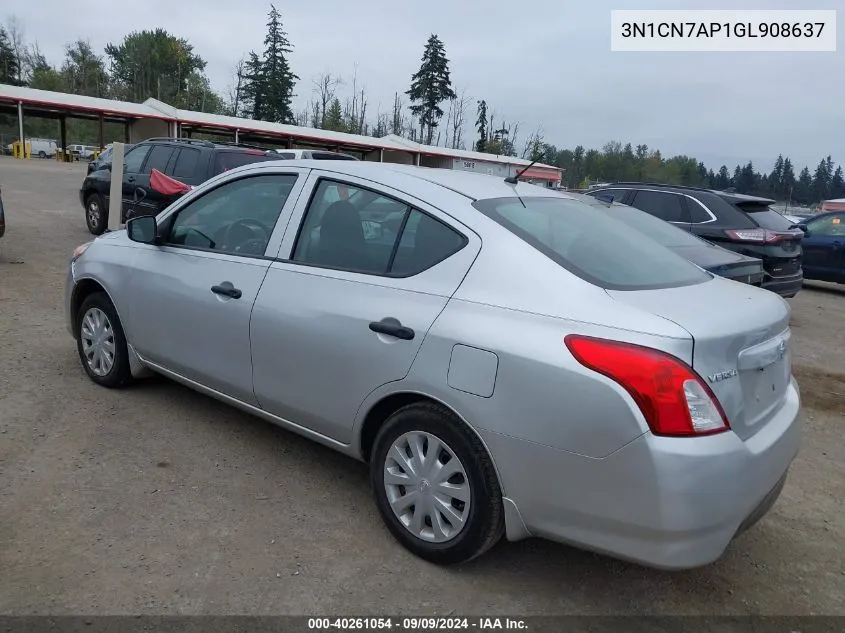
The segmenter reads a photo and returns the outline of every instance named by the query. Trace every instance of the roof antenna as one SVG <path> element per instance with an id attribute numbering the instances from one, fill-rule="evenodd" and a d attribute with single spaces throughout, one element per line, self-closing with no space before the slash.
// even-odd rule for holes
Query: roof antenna
<path id="1" fill-rule="evenodd" d="M 519 178 L 526 172 L 535 164 L 539 161 L 534 159 L 530 164 L 522 169 L 513 176 L 506 177 L 505 180 L 506 183 L 515 185 L 518 184 Z"/>

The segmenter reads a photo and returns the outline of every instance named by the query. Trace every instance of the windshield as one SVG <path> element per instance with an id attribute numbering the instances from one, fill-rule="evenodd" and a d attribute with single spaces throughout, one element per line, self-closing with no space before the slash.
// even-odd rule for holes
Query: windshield
<path id="1" fill-rule="evenodd" d="M 711 279 L 710 275 L 647 235 L 629 228 L 609 215 L 606 206 L 598 202 L 594 204 L 562 197 L 509 197 L 480 200 L 472 203 L 477 209 L 572 273 L 593 284 L 607 289 L 620 290 L 639 290 L 676 287 L 702 283 Z"/>

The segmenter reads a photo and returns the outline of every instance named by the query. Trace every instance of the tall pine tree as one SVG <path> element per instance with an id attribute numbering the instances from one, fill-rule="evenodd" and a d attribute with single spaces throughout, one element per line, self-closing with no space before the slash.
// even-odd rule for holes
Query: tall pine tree
<path id="1" fill-rule="evenodd" d="M 5 29 L 0 24 L 0 83 L 17 85 L 17 78 L 19 74 L 18 60 L 11 42 Z"/>
<path id="2" fill-rule="evenodd" d="M 281 15 L 273 4 L 268 15 L 267 34 L 264 41 L 265 49 L 261 59 L 255 52 L 250 52 L 245 67 L 245 85 L 243 89 L 249 115 L 254 119 L 283 123 L 294 123 L 294 116 L 292 108 L 293 90 L 299 77 L 292 72 L 286 55 L 292 52 L 292 47 L 282 26 Z"/>
<path id="3" fill-rule="evenodd" d="M 830 190 L 830 197 L 836 199 L 841 198 L 845 198 L 845 179 L 843 176 L 843 169 L 841 165 L 836 168 L 836 169 L 832 176 Z"/>
<path id="4" fill-rule="evenodd" d="M 443 42 L 433 33 L 428 40 L 423 54 L 420 68 L 412 77 L 410 89 L 406 92 L 412 103 L 410 109 L 420 122 L 420 135 L 423 142 L 431 145 L 437 126 L 444 113 L 440 105 L 444 101 L 457 97 L 451 86 L 450 72 Z"/>
<path id="5" fill-rule="evenodd" d="M 488 139 L 487 120 L 487 105 L 485 100 L 479 100 L 477 107 L 477 112 L 476 129 L 479 136 L 475 146 L 476 151 L 482 152 L 486 152 L 486 144 Z"/>

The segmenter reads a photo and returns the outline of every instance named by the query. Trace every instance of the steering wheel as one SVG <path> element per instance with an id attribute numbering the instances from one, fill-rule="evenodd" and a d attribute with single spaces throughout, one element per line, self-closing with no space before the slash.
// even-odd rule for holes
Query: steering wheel
<path id="1" fill-rule="evenodd" d="M 270 228 L 255 219 L 245 218 L 234 221 L 226 230 L 223 242 L 226 246 L 226 250 L 238 252 L 247 252 L 251 254 L 255 254 L 258 249 L 263 250 L 269 241 L 272 232 Z"/>

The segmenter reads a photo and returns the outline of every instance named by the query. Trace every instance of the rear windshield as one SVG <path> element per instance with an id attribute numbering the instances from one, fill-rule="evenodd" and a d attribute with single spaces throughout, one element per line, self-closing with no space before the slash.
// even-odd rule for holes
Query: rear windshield
<path id="1" fill-rule="evenodd" d="M 735 203 L 735 205 L 743 211 L 749 214 L 751 217 L 760 227 L 772 230 L 788 230 L 794 223 L 789 220 L 766 204 L 754 203 Z"/>
<path id="2" fill-rule="evenodd" d="M 275 157 L 267 155 L 259 150 L 253 151 L 226 151 L 218 152 L 215 158 L 214 169 L 213 174 L 216 175 L 241 166 L 261 161 L 273 160 Z"/>
<path id="3" fill-rule="evenodd" d="M 711 279 L 710 275 L 647 235 L 632 229 L 601 211 L 604 206 L 596 200 L 595 205 L 583 201 L 560 197 L 508 197 L 480 200 L 472 203 L 477 209 L 569 271 L 594 285 L 613 290 L 641 290 L 684 286 L 702 283 Z"/>

